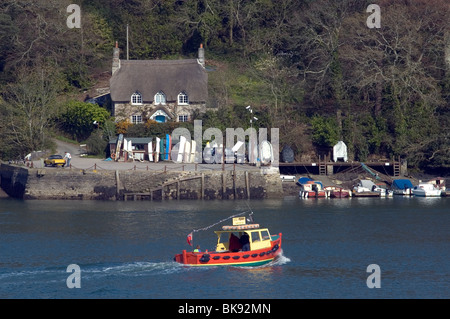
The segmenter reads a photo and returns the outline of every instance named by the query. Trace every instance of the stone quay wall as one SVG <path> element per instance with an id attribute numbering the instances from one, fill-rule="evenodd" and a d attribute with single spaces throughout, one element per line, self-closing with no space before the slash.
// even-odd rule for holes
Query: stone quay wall
<path id="1" fill-rule="evenodd" d="M 75 199 L 98 200 L 155 200 L 178 199 L 252 199 L 279 198 L 283 196 L 283 191 L 280 176 L 278 171 L 253 170 L 249 171 L 239 170 L 170 171 L 164 172 L 147 171 L 91 169 L 87 170 L 70 168 L 29 168 L 6 164 L 0 164 L 0 187 L 11 197 L 25 199 Z"/>

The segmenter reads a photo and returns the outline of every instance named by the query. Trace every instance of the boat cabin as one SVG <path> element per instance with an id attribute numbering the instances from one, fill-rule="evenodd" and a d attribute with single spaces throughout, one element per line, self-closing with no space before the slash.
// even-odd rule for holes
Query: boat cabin
<path id="1" fill-rule="evenodd" d="M 244 237 L 242 236 L 248 236 L 249 247 L 249 251 L 267 248 L 271 248 L 271 236 L 267 228 L 256 228 L 254 229 L 239 230 L 237 229 L 231 229 L 216 231 L 215 232 L 218 237 L 216 248 L 216 252 L 223 252 L 238 251 L 242 249 L 242 241 L 238 241 Z"/>

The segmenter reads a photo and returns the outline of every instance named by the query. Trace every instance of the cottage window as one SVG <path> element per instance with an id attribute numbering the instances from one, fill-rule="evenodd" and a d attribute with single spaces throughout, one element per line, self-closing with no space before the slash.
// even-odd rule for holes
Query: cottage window
<path id="1" fill-rule="evenodd" d="M 131 104 L 134 105 L 142 105 L 143 101 L 142 103 L 142 96 L 139 92 L 135 92 L 131 97 Z"/>
<path id="2" fill-rule="evenodd" d="M 181 92 L 178 96 L 178 104 L 181 105 L 188 105 L 189 103 L 188 96 L 185 92 Z"/>
<path id="3" fill-rule="evenodd" d="M 181 122 L 187 122 L 189 117 L 187 116 L 189 115 L 179 115 L 178 117 L 178 121 Z"/>
<path id="4" fill-rule="evenodd" d="M 142 116 L 140 115 L 133 115 L 131 119 L 132 124 L 138 124 L 142 123 Z"/>
<path id="5" fill-rule="evenodd" d="M 154 100 L 156 105 L 159 104 L 166 104 L 166 97 L 164 93 L 160 91 L 161 92 L 158 92 L 155 96 Z"/>

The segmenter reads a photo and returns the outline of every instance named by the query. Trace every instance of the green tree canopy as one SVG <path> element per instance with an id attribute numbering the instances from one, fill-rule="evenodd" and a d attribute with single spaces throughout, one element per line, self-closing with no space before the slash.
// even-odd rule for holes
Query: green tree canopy
<path id="1" fill-rule="evenodd" d="M 65 132 L 70 135 L 74 139 L 78 141 L 82 141 L 89 137 L 96 127 L 103 128 L 110 116 L 109 112 L 96 104 L 87 103 L 76 101 L 71 101 L 66 104 L 65 110 L 59 119 L 61 128 Z"/>

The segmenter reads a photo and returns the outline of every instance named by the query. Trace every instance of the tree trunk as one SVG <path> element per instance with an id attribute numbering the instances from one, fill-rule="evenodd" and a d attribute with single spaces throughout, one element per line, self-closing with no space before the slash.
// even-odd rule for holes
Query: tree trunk
<path id="1" fill-rule="evenodd" d="M 448 72 L 450 73 L 450 32 L 447 32 L 445 38 L 445 42 L 444 42 L 446 47 L 445 48 L 445 60 Z"/>
<path id="2" fill-rule="evenodd" d="M 231 47 L 233 44 L 233 37 L 234 19 L 234 13 L 233 2 L 232 0 L 230 1 L 229 16 L 229 43 Z"/>

